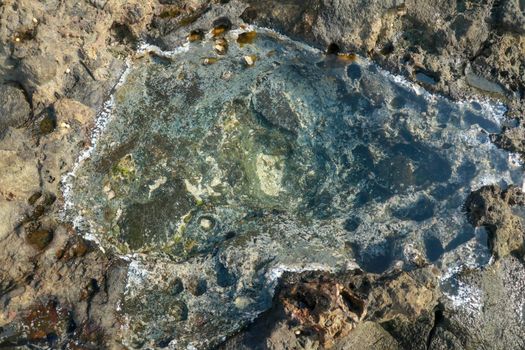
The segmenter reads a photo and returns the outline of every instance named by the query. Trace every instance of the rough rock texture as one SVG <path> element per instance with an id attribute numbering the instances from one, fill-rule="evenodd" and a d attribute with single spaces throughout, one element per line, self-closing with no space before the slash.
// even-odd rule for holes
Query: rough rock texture
<path id="1" fill-rule="evenodd" d="M 156 43 L 168 46 L 184 39 L 198 18 L 205 15 L 210 26 L 220 6 L 230 6 L 234 25 L 246 22 L 264 25 L 323 48 L 334 42 L 333 50 L 359 51 L 394 72 L 399 72 L 430 89 L 455 97 L 493 95 L 509 103 L 512 115 L 523 119 L 525 82 L 525 6 L 523 0 L 357 1 L 332 0 L 238 1 L 219 5 L 207 0 L 166 0 L 152 1 L 94 0 L 67 1 L 2 0 L 0 8 L 0 347 L 14 348 L 48 347 L 74 349 L 123 348 L 118 344 L 121 321 L 114 312 L 125 280 L 127 266 L 76 235 L 69 225 L 60 221 L 60 177 L 69 171 L 80 150 L 88 146 L 95 115 L 118 79 L 133 46 L 144 34 Z M 355 276 L 289 276 L 275 300 L 274 308 L 224 346 L 228 348 L 317 349 L 323 344 L 338 349 L 354 348 L 373 349 L 420 348 L 424 349 L 523 348 L 523 279 L 523 231 L 516 211 L 524 203 L 517 191 L 486 187 L 473 194 L 466 206 L 473 224 L 487 227 L 498 262 L 480 271 L 463 270 L 457 275 L 464 292 L 474 297 L 466 305 L 461 298 L 443 297 L 436 303 L 436 284 L 427 285 L 416 275 L 421 272 Z M 524 132 L 520 125 L 493 137 L 496 143 L 513 152 L 525 153 Z M 308 291 L 317 300 L 328 300 L 326 307 L 310 310 L 299 297 Z M 348 280 L 370 278 L 372 286 L 365 294 L 359 286 L 350 287 Z M 322 318 L 335 318 L 345 337 L 333 333 L 333 326 L 319 323 Z M 353 304 L 365 301 L 366 314 Z M 340 286 L 350 295 L 350 304 L 342 296 Z M 352 322 L 340 323 L 346 312 Z"/>
<path id="2" fill-rule="evenodd" d="M 435 289 L 438 280 L 431 266 L 411 272 L 390 271 L 382 276 L 364 273 L 359 270 L 336 276 L 320 272 L 308 272 L 300 274 L 286 274 L 282 278 L 274 299 L 273 307 L 256 320 L 245 332 L 229 340 L 219 348 L 224 349 L 315 349 L 321 348 L 346 349 L 359 345 L 359 349 L 396 349 L 405 348 L 411 344 L 413 349 L 425 349 L 426 340 L 432 329 L 434 320 L 433 311 L 438 304 L 439 293 Z M 390 329 L 405 329 L 394 337 L 386 330 Z"/>
<path id="3" fill-rule="evenodd" d="M 88 145 L 95 114 L 118 79 L 131 44 L 126 38 L 136 38 L 151 20 L 156 2 L 128 1 L 10 1 L 0 1 L 0 239 L 2 243 L 0 250 L 0 296 L 2 303 L 0 318 L 0 347 L 9 347 L 28 345 L 84 349 L 103 348 L 112 344 L 118 325 L 113 311 L 118 300 L 126 269 L 121 264 L 78 236 L 67 224 L 61 222 L 59 212 L 62 206 L 60 178 L 70 170 L 80 151 Z"/>
<path id="4" fill-rule="evenodd" d="M 482 270 L 475 271 L 466 269 L 460 273 L 457 280 L 460 286 L 459 293 L 443 300 L 442 311 L 439 312 L 432 335 L 429 339 L 429 349 L 493 349 L 497 348 L 520 349 L 525 347 L 523 325 L 524 282 L 525 272 L 522 260 L 509 256 Z"/>
<path id="5" fill-rule="evenodd" d="M 525 205 L 525 197 L 523 193 L 519 188 L 511 187 L 504 191 L 497 186 L 486 186 L 472 193 L 467 200 L 465 204 L 465 208 L 469 219 L 474 226 L 483 226 L 488 230 L 490 247 L 494 255 L 502 258 L 512 253 L 521 257 L 525 254 L 525 242 L 523 222 L 522 218 L 513 211 L 513 207 Z"/>
<path id="6" fill-rule="evenodd" d="M 0 86 L 0 136 L 10 127 L 21 127 L 30 117 L 31 109 L 23 90 L 12 84 L 4 84 Z"/>
<path id="7" fill-rule="evenodd" d="M 518 115 L 523 99 L 523 77 L 525 66 L 523 56 L 523 16 L 518 0 L 490 1 L 363 1 L 310 0 L 306 3 L 302 1 L 288 1 L 283 6 L 256 1 L 245 1 L 250 4 L 241 17 L 249 22 L 271 27 L 322 48 L 334 42 L 342 51 L 356 51 L 366 54 L 389 69 L 403 74 L 419 82 L 429 89 L 445 93 L 454 97 L 471 96 L 475 93 L 487 93 L 506 97 L 513 102 Z"/>

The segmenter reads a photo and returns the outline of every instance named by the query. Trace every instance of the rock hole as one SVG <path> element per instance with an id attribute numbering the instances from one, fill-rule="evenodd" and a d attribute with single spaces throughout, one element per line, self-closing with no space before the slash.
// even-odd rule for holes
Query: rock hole
<path id="1" fill-rule="evenodd" d="M 352 294 L 345 290 L 341 291 L 341 296 L 345 304 L 349 310 L 355 314 L 360 318 L 363 316 L 365 309 L 365 302 Z"/>
<path id="2" fill-rule="evenodd" d="M 114 22 L 110 29 L 110 32 L 115 41 L 123 45 L 127 45 L 134 46 L 137 41 L 136 37 L 127 25 Z"/>
<path id="3" fill-rule="evenodd" d="M 328 55 L 336 55 L 340 53 L 341 51 L 340 47 L 338 44 L 334 43 L 330 43 L 327 48 L 326 53 Z"/>

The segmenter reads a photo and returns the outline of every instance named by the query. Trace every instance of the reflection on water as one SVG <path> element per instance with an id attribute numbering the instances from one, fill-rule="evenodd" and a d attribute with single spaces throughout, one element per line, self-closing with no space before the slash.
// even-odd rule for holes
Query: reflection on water
<path id="1" fill-rule="evenodd" d="M 508 162 L 508 155 L 491 145 L 487 134 L 499 131 L 499 123 L 490 105 L 477 103 L 458 104 L 413 88 L 362 59 L 352 62 L 335 56 L 326 58 L 315 50 L 262 30 L 248 43 L 236 44 L 236 33 L 228 34 L 229 46 L 227 55 L 215 57 L 212 40 L 193 44 L 170 59 L 153 56 L 137 60 L 124 85 L 116 91 L 113 116 L 90 158 L 81 164 L 72 183 L 71 200 L 84 219 L 84 229 L 97 237 L 105 248 L 122 254 L 143 253 L 135 263 L 144 270 L 130 277 L 130 287 L 146 290 L 130 292 L 123 309 L 130 314 L 145 314 L 147 288 L 168 288 L 165 292 L 156 292 L 155 297 L 179 311 L 168 327 L 155 333 L 147 326 L 134 331 L 153 338 L 177 332 L 179 341 L 193 341 L 205 330 L 208 340 L 231 331 L 268 306 L 271 294 L 268 277 L 276 267 L 300 268 L 313 265 L 341 270 L 354 258 L 367 271 L 382 272 L 403 258 L 403 249 L 409 244 L 424 253 L 430 261 L 439 261 L 442 255 L 476 238 L 460 210 L 467 193 L 486 182 L 518 182 Z M 176 280 L 185 282 L 175 296 L 162 297 Z M 197 330 L 190 320 L 198 315 L 207 318 L 206 326 Z M 148 310 L 148 320 L 157 324 L 164 315 Z M 245 56 L 256 57 L 254 66 L 247 65 Z M 190 287 L 198 279 L 201 289 Z"/>

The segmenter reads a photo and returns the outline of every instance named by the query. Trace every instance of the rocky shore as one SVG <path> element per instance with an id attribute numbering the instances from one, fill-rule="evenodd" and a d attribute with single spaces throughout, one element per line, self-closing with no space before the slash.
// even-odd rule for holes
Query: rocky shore
<path id="1" fill-rule="evenodd" d="M 225 16 L 234 28 L 248 23 L 269 28 L 330 53 L 355 53 L 366 56 L 391 73 L 399 74 L 433 92 L 456 100 L 490 98 L 508 105 L 508 119 L 501 133 L 489 135 L 496 146 L 525 156 L 525 130 L 522 125 L 525 108 L 525 3 L 521 0 L 451 1 L 359 1 L 325 0 L 254 1 L 158 0 L 144 1 L 98 0 L 64 1 L 0 0 L 0 301 L 0 347 L 18 349 L 49 348 L 73 349 L 178 348 L 174 338 L 159 339 L 152 345 L 144 339 L 133 344 L 122 342 L 128 331 L 126 318 L 119 310 L 127 281 L 129 263 L 78 235 L 71 222 L 64 219 L 63 177 L 71 172 L 80 153 L 91 146 L 91 136 L 98 116 L 127 66 L 126 61 L 136 59 L 136 46 L 145 42 L 168 50 L 185 43 L 189 34 L 212 30 L 217 19 Z M 380 274 L 354 269 L 346 273 L 315 272 L 285 273 L 279 281 L 271 308 L 236 334 L 212 346 L 224 349 L 516 349 L 525 348 L 525 300 L 524 229 L 521 215 L 525 201 L 521 188 L 490 185 L 473 192 L 463 206 L 470 224 L 486 229 L 492 254 L 491 263 L 483 268 L 457 270 L 458 296 L 445 295 L 440 283 L 442 275 L 425 257 L 415 254 L 410 269 L 394 268 Z M 201 293 L 198 281 L 181 287 Z"/>

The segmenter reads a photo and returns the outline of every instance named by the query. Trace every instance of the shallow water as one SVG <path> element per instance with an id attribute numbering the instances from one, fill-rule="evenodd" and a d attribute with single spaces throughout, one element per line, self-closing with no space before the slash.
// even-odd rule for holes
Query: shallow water
<path id="1" fill-rule="evenodd" d="M 509 162 L 509 154 L 493 147 L 488 136 L 501 128 L 503 107 L 480 102 L 455 103 L 428 93 L 384 72 L 362 58 L 326 56 L 311 48 L 260 28 L 253 44 L 238 45 L 235 40 L 238 32 L 228 34 L 229 47 L 226 56 L 215 55 L 212 40 L 192 44 L 172 53 L 146 56 L 134 62 L 127 78 L 114 95 L 111 117 L 92 152 L 80 163 L 69 183 L 68 197 L 72 218 L 86 234 L 96 237 L 103 248 L 131 258 L 127 295 L 120 307 L 128 320 L 129 344 L 138 347 L 146 345 L 142 338 L 157 342 L 174 340 L 175 344 L 212 344 L 268 307 L 276 277 L 284 270 L 318 269 L 343 270 L 353 266 L 355 260 L 364 270 L 381 273 L 398 261 L 409 263 L 408 251 L 417 251 L 445 269 L 465 264 L 482 265 L 489 260 L 485 237 L 479 235 L 466 221 L 461 206 L 470 191 L 488 183 L 520 183 L 518 168 Z M 248 66 L 243 56 L 256 55 L 255 65 Z M 219 58 L 214 64 L 202 64 L 206 58 Z"/>

